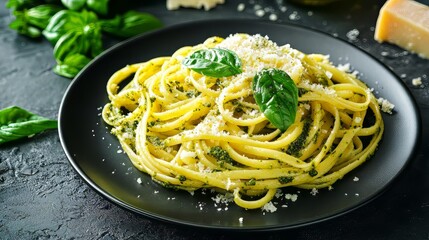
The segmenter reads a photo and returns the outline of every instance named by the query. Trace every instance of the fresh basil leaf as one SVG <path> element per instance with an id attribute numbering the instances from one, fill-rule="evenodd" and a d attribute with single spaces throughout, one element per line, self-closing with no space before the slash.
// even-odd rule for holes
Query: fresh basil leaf
<path id="1" fill-rule="evenodd" d="M 48 38 L 54 43 L 54 56 L 57 62 L 57 66 L 54 68 L 54 72 L 62 76 L 72 78 L 85 66 L 81 63 L 88 63 L 90 59 L 103 52 L 101 29 L 96 15 L 92 12 L 84 10 L 81 13 L 69 10 L 62 10 L 53 16 L 49 24 L 43 33 Z M 82 60 L 77 64 L 74 55 L 82 56 L 87 59 L 84 62 L 82 57 L 78 58 Z"/>
<path id="2" fill-rule="evenodd" d="M 57 128 L 57 121 L 42 117 L 21 108 L 16 106 L 13 106 L 0 110 L 0 144 L 19 139 L 24 137 L 28 137 L 41 132 L 49 129 L 53 129 Z"/>
<path id="3" fill-rule="evenodd" d="M 290 125 L 294 123 L 298 105 L 298 89 L 294 82 L 287 73 L 281 70 L 272 68 L 270 69 L 264 69 L 256 74 L 252 82 L 253 96 L 260 109 L 268 120 L 276 127 L 282 131 L 285 131 Z"/>
<path id="4" fill-rule="evenodd" d="M 6 7 L 14 10 L 18 10 L 18 11 L 33 7 L 39 4 L 42 4 L 41 0 L 10 0 L 6 2 Z"/>
<path id="5" fill-rule="evenodd" d="M 107 15 L 109 11 L 109 0 L 87 0 L 86 3 L 88 8 L 98 14 L 105 15 Z"/>
<path id="6" fill-rule="evenodd" d="M 86 0 L 61 0 L 61 1 L 65 7 L 71 10 L 77 11 L 81 9 L 85 6 L 86 2 Z"/>
<path id="7" fill-rule="evenodd" d="M 90 46 L 90 50 L 87 55 L 93 58 L 97 56 L 104 50 L 103 47 L 102 35 L 101 28 L 99 24 L 93 24 L 89 26 L 89 30 L 84 33 L 86 37 L 89 41 Z"/>
<path id="8" fill-rule="evenodd" d="M 241 61 L 239 57 L 232 51 L 227 49 L 215 48 L 210 49 L 205 49 L 199 50 L 193 53 L 182 61 L 182 64 L 196 72 L 200 73 L 200 74 L 212 77 L 225 77 L 232 76 L 238 74 L 242 72 L 241 67 Z"/>
<path id="9" fill-rule="evenodd" d="M 23 34 L 28 36 L 32 38 L 37 38 L 41 36 L 42 34 L 42 32 L 37 28 L 32 26 L 28 26 L 25 33 L 23 33 Z"/>
<path id="10" fill-rule="evenodd" d="M 65 60 L 65 59 L 68 55 L 72 55 L 78 53 L 86 53 L 88 50 L 90 46 L 89 45 L 85 40 L 82 32 L 75 31 L 71 31 L 61 36 L 61 37 L 57 42 L 54 47 L 54 56 L 57 61 L 61 62 Z"/>
<path id="11" fill-rule="evenodd" d="M 92 12 L 84 10 L 82 12 L 78 12 L 69 10 L 61 10 L 54 15 L 51 19 L 47 27 L 43 30 L 43 34 L 49 42 L 50 41 L 54 46 L 58 40 L 65 34 L 70 31 L 77 31 L 82 32 L 86 30 L 91 25 L 98 25 L 98 18 L 96 14 Z"/>
<path id="12" fill-rule="evenodd" d="M 43 4 L 45 5 L 41 5 L 28 9 L 25 13 L 26 18 L 28 22 L 29 23 L 33 25 L 42 29 L 46 28 L 49 23 L 51 17 L 61 10 L 61 7 L 60 7 L 56 5 L 48 4 Z"/>
<path id="13" fill-rule="evenodd" d="M 72 78 L 77 75 L 78 72 L 94 57 L 102 51 L 100 48 L 101 46 L 101 39 L 95 40 L 96 38 L 91 39 L 91 37 L 87 36 L 83 33 L 79 32 L 69 32 L 61 37 L 54 47 L 54 56 L 57 62 L 54 72 L 60 75 L 65 77 Z"/>
<path id="14" fill-rule="evenodd" d="M 57 74 L 68 78 L 72 78 L 76 76 L 91 60 L 91 59 L 81 54 L 75 54 L 71 55 L 68 55 L 64 60 L 64 61 L 59 63 L 55 66 L 54 71 Z"/>
<path id="15" fill-rule="evenodd" d="M 127 38 L 152 30 L 162 27 L 162 24 L 160 20 L 154 16 L 150 14 L 141 12 L 133 11 L 129 11 L 121 15 L 117 15 L 115 18 L 101 21 L 101 26 L 102 30 L 106 32 L 115 36 Z"/>
<path id="16" fill-rule="evenodd" d="M 33 38 L 37 38 L 41 36 L 41 31 L 37 28 L 29 24 L 23 12 L 15 12 L 16 16 L 16 17 L 9 25 L 10 28 L 17 31 L 20 34 Z"/>

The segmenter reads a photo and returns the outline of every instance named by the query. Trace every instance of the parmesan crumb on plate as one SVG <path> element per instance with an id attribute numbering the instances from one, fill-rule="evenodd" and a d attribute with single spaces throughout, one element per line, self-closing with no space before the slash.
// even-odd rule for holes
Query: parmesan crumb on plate
<path id="1" fill-rule="evenodd" d="M 313 188 L 310 193 L 310 194 L 314 196 L 318 194 L 318 189 L 314 188 Z"/>
<path id="2" fill-rule="evenodd" d="M 277 209 L 277 208 L 271 201 L 267 203 L 262 207 L 263 212 L 264 211 L 265 212 L 269 212 L 271 213 L 276 211 Z"/>
<path id="3" fill-rule="evenodd" d="M 142 184 L 142 180 L 139 176 L 139 178 L 137 178 L 137 183 Z"/>
<path id="4" fill-rule="evenodd" d="M 394 110 L 395 105 L 391 103 L 386 99 L 382 98 L 378 98 L 378 103 L 381 107 L 381 110 L 386 113 L 392 114 L 393 112 L 393 108 Z"/>
<path id="5" fill-rule="evenodd" d="M 292 201 L 293 202 L 295 202 L 297 200 L 298 196 L 297 194 L 287 194 L 286 193 L 285 198 Z"/>

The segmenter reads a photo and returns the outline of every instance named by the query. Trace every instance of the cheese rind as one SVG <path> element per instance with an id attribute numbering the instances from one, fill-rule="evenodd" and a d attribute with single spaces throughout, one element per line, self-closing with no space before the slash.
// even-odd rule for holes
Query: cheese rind
<path id="1" fill-rule="evenodd" d="M 399 46 L 411 52 L 416 53 L 425 58 L 429 58 L 429 7 L 420 3 L 410 0 L 388 0 L 381 9 L 377 21 L 374 38 L 379 42 L 388 42 Z"/>

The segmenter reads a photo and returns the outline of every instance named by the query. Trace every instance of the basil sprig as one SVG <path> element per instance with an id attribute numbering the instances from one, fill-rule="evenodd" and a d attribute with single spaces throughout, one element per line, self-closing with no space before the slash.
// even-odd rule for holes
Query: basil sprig
<path id="1" fill-rule="evenodd" d="M 16 106 L 13 106 L 0 110 L 0 144 L 19 139 L 24 137 L 28 137 L 41 132 L 49 129 L 53 129 L 57 128 L 57 121 L 46 118 L 35 114 Z"/>
<path id="2" fill-rule="evenodd" d="M 34 38 L 40 37 L 42 33 L 41 29 L 45 28 L 48 24 L 51 17 L 59 11 L 61 10 L 61 7 L 51 4 L 42 4 L 44 5 L 39 5 L 31 8 L 18 11 L 19 10 L 14 10 L 15 19 L 10 23 L 9 28 L 16 30 L 19 34 L 25 35 L 29 37 Z"/>
<path id="3" fill-rule="evenodd" d="M 126 38 L 151 30 L 162 27 L 161 22 L 154 16 L 150 14 L 129 10 L 133 6 L 136 1 L 128 0 L 10 0 L 6 2 L 6 7 L 11 9 L 15 19 L 10 23 L 9 27 L 15 30 L 19 33 L 34 38 L 45 37 L 54 47 L 54 57 L 57 63 L 54 68 L 54 72 L 64 77 L 73 78 L 86 65 L 95 57 L 103 51 L 103 38 L 102 33 L 107 33 L 116 36 Z"/>
<path id="4" fill-rule="evenodd" d="M 282 70 L 270 68 L 271 69 L 265 69 L 257 73 L 254 78 L 252 84 L 253 96 L 260 109 L 268 120 L 276 127 L 282 131 L 285 131 L 290 125 L 294 123 L 296 115 L 298 103 L 298 88 L 288 74 Z"/>
<path id="5" fill-rule="evenodd" d="M 69 77 L 74 77 L 91 59 L 95 57 L 103 51 L 102 40 L 102 34 L 101 29 L 97 15 L 92 12 L 84 10 L 80 12 L 69 10 L 62 10 L 53 16 L 48 25 L 44 30 L 43 34 L 54 46 L 54 56 L 58 65 L 54 68 L 54 72 L 62 76 Z"/>
<path id="6" fill-rule="evenodd" d="M 236 75 L 242 72 L 241 67 L 241 61 L 237 54 L 232 51 L 227 49 L 215 48 L 205 49 L 199 50 L 193 53 L 182 61 L 183 65 L 203 75 L 213 77 L 226 77 Z"/>

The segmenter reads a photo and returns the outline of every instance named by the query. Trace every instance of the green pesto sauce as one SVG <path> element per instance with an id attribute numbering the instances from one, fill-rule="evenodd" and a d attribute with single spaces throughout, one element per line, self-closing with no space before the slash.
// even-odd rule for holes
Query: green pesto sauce
<path id="1" fill-rule="evenodd" d="M 311 123 L 309 119 L 305 119 L 307 120 L 304 120 L 304 124 L 302 132 L 298 138 L 291 143 L 286 151 L 286 153 L 293 156 L 298 157 L 300 156 L 300 152 L 305 146 L 306 140 L 309 134 Z"/>
<path id="2" fill-rule="evenodd" d="M 281 176 L 283 177 L 279 177 L 278 180 L 281 184 L 285 184 L 289 183 L 293 181 L 294 177 L 290 176 Z"/>

